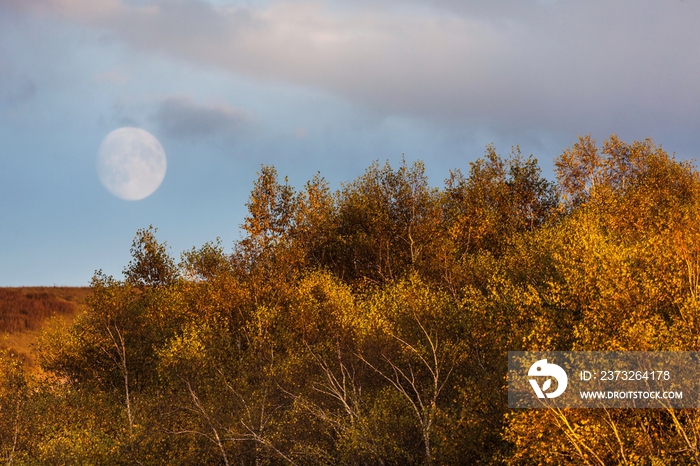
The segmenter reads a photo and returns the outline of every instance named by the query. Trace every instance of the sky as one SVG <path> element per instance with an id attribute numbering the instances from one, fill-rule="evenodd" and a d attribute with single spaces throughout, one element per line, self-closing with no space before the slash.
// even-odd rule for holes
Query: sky
<path id="1" fill-rule="evenodd" d="M 600 143 L 614 132 L 626 143 L 649 137 L 682 160 L 694 160 L 700 143 L 700 2 L 693 0 L 569 0 L 310 0 L 0 0 L 0 286 L 87 286 L 96 269 L 120 279 L 136 230 L 153 225 L 174 256 L 219 237 L 228 251 L 240 237 L 248 196 L 262 165 L 272 165 L 298 189 L 318 172 L 336 189 L 359 176 L 375 160 L 397 167 L 401 160 L 423 160 L 432 186 L 442 186 L 451 169 L 469 170 L 469 163 L 484 155 L 485 146 L 492 142 L 503 156 L 515 146 L 537 158 L 546 178 L 554 179 L 553 160 L 582 135 L 590 134 Z M 100 183 L 95 162 L 101 142 L 113 129 L 135 126 L 156 136 L 167 157 L 167 172 L 158 190 L 142 200 L 122 200 Z"/>

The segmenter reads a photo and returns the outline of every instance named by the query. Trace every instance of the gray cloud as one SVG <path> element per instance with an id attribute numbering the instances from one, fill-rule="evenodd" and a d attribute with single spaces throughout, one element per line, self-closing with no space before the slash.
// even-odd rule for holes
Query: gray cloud
<path id="1" fill-rule="evenodd" d="M 252 118 L 245 110 L 224 103 L 198 104 L 192 98 L 183 96 L 171 96 L 161 101 L 152 116 L 152 120 L 156 123 L 161 131 L 167 136 L 175 138 L 190 138 L 195 139 L 210 136 L 239 136 L 243 130 L 250 125 Z"/>
<path id="2" fill-rule="evenodd" d="M 37 89 L 36 84 L 32 80 L 25 76 L 23 76 L 11 81 L 10 85 L 6 87 L 2 92 L 3 100 L 11 106 L 19 105 L 29 100 L 35 96 Z"/>
<path id="3" fill-rule="evenodd" d="M 143 2 L 75 0 L 33 0 L 15 7 L 59 15 L 104 29 L 136 48 L 155 51 L 197 63 L 217 66 L 243 75 L 325 89 L 380 112 L 459 121 L 476 121 L 497 127 L 545 128 L 554 131 L 604 131 L 608 128 L 687 127 L 700 116 L 700 47 L 700 30 L 695 23 L 700 13 L 700 2 L 685 2 L 621 0 L 613 3 L 596 0 L 585 2 L 543 1 L 486 1 L 466 2 L 453 0 L 361 2 L 349 9 L 339 2 L 274 2 L 264 7 L 217 7 L 200 0 Z"/>
<path id="4" fill-rule="evenodd" d="M 19 105 L 32 99 L 37 94 L 37 86 L 34 81 L 25 75 L 20 75 L 9 72 L 0 72 L 0 101 L 12 107 Z"/>

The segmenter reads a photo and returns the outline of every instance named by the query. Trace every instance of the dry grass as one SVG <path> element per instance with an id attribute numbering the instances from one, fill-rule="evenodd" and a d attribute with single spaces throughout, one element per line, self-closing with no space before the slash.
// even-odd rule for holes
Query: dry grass
<path id="1" fill-rule="evenodd" d="M 5 348 L 18 355 L 25 361 L 25 366 L 29 370 L 35 369 L 31 352 L 32 347 L 44 327 L 50 319 L 57 319 L 66 327 L 82 309 L 86 298 L 91 292 L 90 288 L 84 287 L 22 287 L 20 288 L 0 288 L 0 348 Z"/>

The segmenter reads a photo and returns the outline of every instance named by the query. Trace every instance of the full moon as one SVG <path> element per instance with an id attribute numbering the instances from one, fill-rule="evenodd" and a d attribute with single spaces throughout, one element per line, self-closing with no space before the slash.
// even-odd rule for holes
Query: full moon
<path id="1" fill-rule="evenodd" d="M 97 156 L 97 171 L 101 182 L 110 193 L 124 200 L 139 200 L 147 197 L 157 190 L 165 176 L 167 163 L 165 153 L 159 141 L 150 133 L 142 129 L 130 127 L 122 127 L 111 132 L 105 137 L 99 148 Z"/>

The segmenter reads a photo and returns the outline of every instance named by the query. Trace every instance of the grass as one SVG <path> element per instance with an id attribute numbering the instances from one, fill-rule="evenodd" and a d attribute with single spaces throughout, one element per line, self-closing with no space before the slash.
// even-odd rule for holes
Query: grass
<path id="1" fill-rule="evenodd" d="M 57 319 L 66 327 L 83 308 L 86 297 L 91 293 L 90 287 L 20 287 L 18 288 L 0 288 L 0 349 L 6 349 L 16 354 L 23 359 L 28 370 L 36 370 L 31 351 L 34 344 L 45 326 L 50 320 Z"/>

